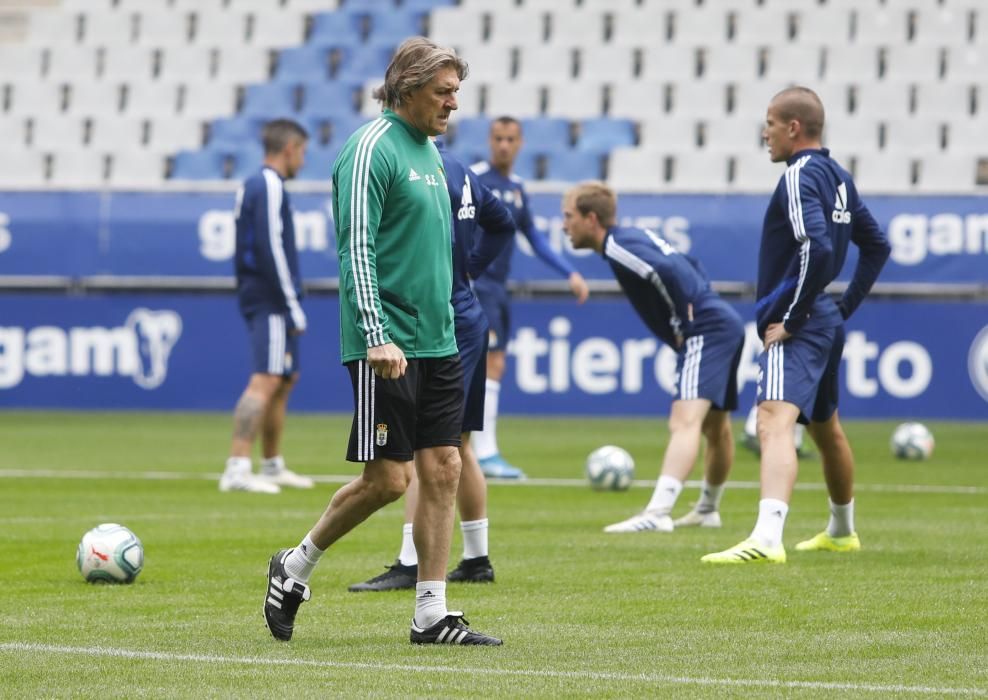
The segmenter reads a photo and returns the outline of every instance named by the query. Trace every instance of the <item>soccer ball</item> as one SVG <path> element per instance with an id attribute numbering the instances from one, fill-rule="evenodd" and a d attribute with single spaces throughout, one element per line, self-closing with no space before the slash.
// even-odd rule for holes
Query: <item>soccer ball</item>
<path id="1" fill-rule="evenodd" d="M 144 552 L 142 544 L 138 537 L 125 526 L 113 523 L 104 523 L 90 530 L 83 537 L 77 549 L 77 565 L 83 577 L 90 583 L 132 583 L 143 568 Z"/>
<path id="2" fill-rule="evenodd" d="M 591 488 L 600 491 L 610 490 L 617 491 L 623 491 L 628 489 L 634 477 L 634 461 L 630 454 L 622 448 L 608 445 L 598 448 L 589 455 L 586 462 L 586 472 Z"/>
<path id="3" fill-rule="evenodd" d="M 893 433 L 890 443 L 891 450 L 895 457 L 902 459 L 915 460 L 923 460 L 930 457 L 934 448 L 934 439 L 930 431 L 923 424 L 912 422 L 899 425 Z"/>

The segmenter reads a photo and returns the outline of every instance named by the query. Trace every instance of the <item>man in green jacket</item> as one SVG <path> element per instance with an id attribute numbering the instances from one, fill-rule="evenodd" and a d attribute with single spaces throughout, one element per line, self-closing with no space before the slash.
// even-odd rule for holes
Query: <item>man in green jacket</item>
<path id="1" fill-rule="evenodd" d="M 413 643 L 500 645 L 502 640 L 468 629 L 461 613 L 446 609 L 445 574 L 452 533 L 455 497 L 461 464 L 458 452 L 463 406 L 462 374 L 455 338 L 451 303 L 452 265 L 450 209 L 441 157 L 429 137 L 444 134 L 468 66 L 451 51 L 418 36 L 402 43 L 385 73 L 383 116 L 358 129 L 347 141 L 333 168 L 333 202 L 340 270 L 341 357 L 352 378 L 355 407 L 347 460 L 364 463 L 363 474 L 336 492 L 324 514 L 296 548 L 280 550 L 270 560 L 264 608 L 267 626 L 276 639 L 290 640 L 299 605 L 310 598 L 308 580 L 323 551 L 366 518 L 404 493 L 415 469 L 421 489 L 412 532 L 420 563 L 410 638 Z"/>

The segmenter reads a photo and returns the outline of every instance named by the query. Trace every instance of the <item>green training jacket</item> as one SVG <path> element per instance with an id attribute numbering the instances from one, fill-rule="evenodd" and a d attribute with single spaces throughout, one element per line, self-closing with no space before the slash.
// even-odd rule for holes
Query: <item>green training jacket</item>
<path id="1" fill-rule="evenodd" d="M 453 312 L 450 302 L 452 286 L 451 210 L 441 158 L 431 139 L 388 109 L 379 118 L 360 128 L 348 139 L 334 165 L 332 205 L 336 231 L 340 277 L 340 314 L 341 358 L 344 363 L 366 357 L 367 348 L 394 342 L 408 358 L 445 357 L 456 353 Z"/>

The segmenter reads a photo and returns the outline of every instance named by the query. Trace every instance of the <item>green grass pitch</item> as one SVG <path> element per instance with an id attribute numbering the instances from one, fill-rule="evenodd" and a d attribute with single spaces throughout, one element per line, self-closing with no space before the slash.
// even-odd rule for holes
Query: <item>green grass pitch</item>
<path id="1" fill-rule="evenodd" d="M 501 451 L 538 481 L 533 485 L 490 485 L 491 554 L 498 578 L 494 585 L 449 585 L 449 607 L 464 610 L 474 627 L 504 637 L 503 648 L 418 648 L 408 643 L 412 593 L 350 594 L 345 586 L 375 574 L 395 558 L 400 541 L 401 504 L 384 508 L 327 553 L 312 579 L 313 599 L 302 607 L 292 643 L 272 640 L 260 617 L 267 559 L 276 549 L 298 543 L 341 482 L 324 479 L 314 491 L 264 495 L 219 493 L 215 484 L 227 451 L 230 417 L 216 414 L 0 412 L 0 696 L 7 697 L 753 697 L 988 696 L 988 425 L 929 422 L 938 444 L 930 462 L 896 462 L 888 452 L 892 422 L 851 422 L 846 426 L 858 461 L 857 523 L 864 550 L 852 555 L 796 553 L 792 545 L 826 525 L 826 500 L 818 460 L 803 461 L 786 531 L 788 565 L 721 567 L 700 564 L 700 555 L 735 544 L 751 531 L 758 499 L 756 459 L 740 448 L 722 506 L 723 529 L 606 536 L 601 527 L 639 511 L 651 493 L 643 482 L 624 493 L 596 493 L 580 483 L 545 483 L 541 479 L 582 479 L 583 459 L 594 448 L 612 442 L 635 455 L 638 480 L 653 482 L 668 435 L 663 420 L 503 418 L 500 427 Z M 131 586 L 86 585 L 75 568 L 75 547 L 86 529 L 107 521 L 125 523 L 142 538 L 146 552 L 145 570 Z M 357 473 L 342 457 L 349 417 L 290 414 L 283 448 L 292 468 L 317 477 Z M 686 511 L 697 490 L 689 485 L 675 514 Z M 450 564 L 459 558 L 461 544 L 457 527 Z"/>

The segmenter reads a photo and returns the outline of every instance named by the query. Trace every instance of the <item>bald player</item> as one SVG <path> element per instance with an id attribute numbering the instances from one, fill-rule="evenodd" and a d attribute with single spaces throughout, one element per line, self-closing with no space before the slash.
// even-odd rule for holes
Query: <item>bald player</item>
<path id="1" fill-rule="evenodd" d="M 761 496 L 757 521 L 750 537 L 732 548 L 701 557 L 703 562 L 729 564 L 786 562 L 783 531 L 798 467 L 792 431 L 797 421 L 806 425 L 820 452 L 830 503 L 830 517 L 826 530 L 796 545 L 797 551 L 855 552 L 862 546 L 855 530 L 853 490 L 854 458 L 837 413 L 839 368 L 844 342 L 844 323 L 869 293 L 890 253 L 889 242 L 860 198 L 852 178 L 821 145 L 825 111 L 817 94 L 804 87 L 791 87 L 774 96 L 768 106 L 763 134 L 772 162 L 786 162 L 788 167 L 775 189 L 765 214 L 759 257 L 756 312 L 758 333 L 764 344 L 757 388 L 759 441 L 761 448 Z M 850 242 L 859 247 L 859 258 L 850 283 L 839 301 L 823 291 L 842 269 Z"/>

